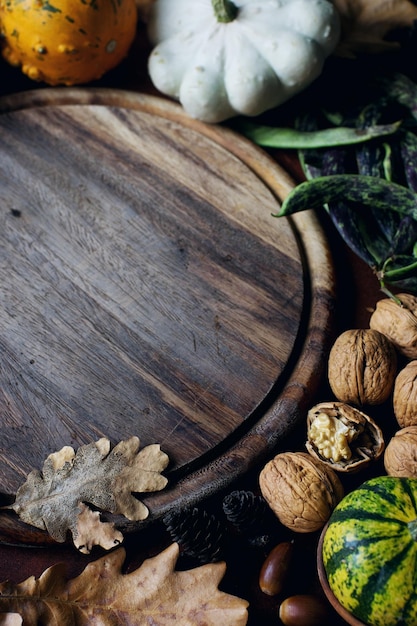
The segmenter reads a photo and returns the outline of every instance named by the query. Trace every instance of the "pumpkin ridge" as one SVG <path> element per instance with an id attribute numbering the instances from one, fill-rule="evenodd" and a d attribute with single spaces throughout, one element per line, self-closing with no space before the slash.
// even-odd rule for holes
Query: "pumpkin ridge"
<path id="1" fill-rule="evenodd" d="M 375 626 L 417 626 L 417 507 L 417 483 L 416 479 L 384 476 L 371 479 L 347 495 L 337 506 L 329 520 L 322 547 L 322 558 L 329 585 L 340 603 L 357 618 L 363 622 Z"/>
<path id="2" fill-rule="evenodd" d="M 368 581 L 364 586 L 358 598 L 360 608 L 358 609 L 357 616 L 365 622 L 375 623 L 373 616 L 375 601 L 375 597 L 382 588 L 385 588 L 393 574 L 397 571 L 410 547 L 406 545 L 401 552 L 397 553 L 393 558 L 386 562 L 381 570 L 371 575 Z M 396 626 L 401 626 L 402 623 L 405 624 L 401 618 L 395 621 Z M 408 601 L 413 594 L 406 599 Z"/>
<path id="3" fill-rule="evenodd" d="M 414 593 L 408 597 L 407 601 L 404 606 L 403 615 L 403 620 L 399 621 L 398 626 L 405 626 L 409 623 L 416 623 L 415 606 L 416 598 L 416 594 Z M 417 567 L 414 573 L 414 589 L 417 589 Z M 410 622 L 410 620 L 411 619 L 414 621 Z"/>
<path id="4" fill-rule="evenodd" d="M 410 487 L 410 481 L 401 477 L 401 485 L 403 489 L 403 490 L 408 496 L 411 502 L 412 506 L 414 510 L 417 510 L 417 500 L 413 491 Z M 413 520 L 417 525 L 417 519 Z"/>
<path id="5" fill-rule="evenodd" d="M 336 523 L 353 520 L 356 521 L 368 520 L 379 521 L 386 523 L 390 522 L 399 526 L 406 527 L 408 526 L 408 522 L 403 520 L 399 520 L 395 518 L 387 518 L 386 512 L 369 512 L 359 508 L 358 509 L 348 508 L 337 508 L 332 514 L 331 519 L 332 523 Z"/>
<path id="6" fill-rule="evenodd" d="M 359 491 L 369 492 L 373 495 L 377 495 L 384 501 L 393 506 L 398 510 L 398 491 L 393 489 L 388 489 L 386 485 L 382 486 L 378 483 L 371 480 L 361 486 Z M 402 490 L 409 498 L 414 508 L 417 504 L 416 501 L 412 496 L 409 485 L 407 482 L 408 479 L 401 479 L 396 485 L 401 485 Z"/>
<path id="7" fill-rule="evenodd" d="M 340 568 L 340 563 L 345 561 L 352 553 L 352 544 L 347 537 L 344 537 L 341 547 L 337 550 L 333 551 L 330 557 L 326 559 L 325 568 L 327 575 L 330 576 Z M 367 547 L 385 541 L 391 541 L 393 537 L 389 534 L 373 537 L 365 537 L 362 539 L 355 539 L 353 543 L 355 548 L 355 550 L 361 547 Z M 413 542 L 408 541 L 404 548 L 405 552 L 409 549 Z"/>

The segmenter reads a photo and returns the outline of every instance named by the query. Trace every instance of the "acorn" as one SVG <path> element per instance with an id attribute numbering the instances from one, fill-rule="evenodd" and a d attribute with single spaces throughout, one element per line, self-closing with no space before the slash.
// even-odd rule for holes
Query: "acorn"
<path id="1" fill-rule="evenodd" d="M 328 605 L 324 599 L 317 595 L 309 594 L 299 594 L 288 597 L 280 604 L 279 611 L 279 617 L 284 626 L 324 626 L 330 623 L 330 610 Z"/>
<path id="2" fill-rule="evenodd" d="M 272 596 L 277 595 L 283 591 L 288 574 L 291 565 L 293 552 L 293 541 L 286 541 L 278 544 L 273 548 L 266 558 L 262 566 L 259 577 L 259 586 L 263 593 Z"/>

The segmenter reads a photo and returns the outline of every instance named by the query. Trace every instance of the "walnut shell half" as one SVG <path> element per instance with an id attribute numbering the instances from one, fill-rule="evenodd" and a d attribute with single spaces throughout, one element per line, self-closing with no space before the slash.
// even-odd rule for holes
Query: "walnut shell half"
<path id="1" fill-rule="evenodd" d="M 384 455 L 384 465 L 388 475 L 401 477 L 417 477 L 417 426 L 414 425 L 398 430 L 388 443 Z"/>
<path id="2" fill-rule="evenodd" d="M 323 527 L 328 520 L 333 510 L 344 495 L 344 491 L 341 481 L 333 470 L 307 453 L 301 452 L 282 452 L 276 456 L 264 466 L 259 477 L 260 491 L 270 507 L 282 524 L 296 532 L 304 533 L 317 531 Z"/>
<path id="3" fill-rule="evenodd" d="M 359 406 L 381 404 L 388 399 L 392 391 L 397 370 L 397 354 L 394 346 L 385 335 L 376 330 L 370 329 L 351 329 L 343 332 L 335 341 L 330 351 L 328 363 L 328 378 L 330 386 L 335 396 L 339 401 Z"/>
<path id="4" fill-rule="evenodd" d="M 383 432 L 373 419 L 357 409 L 345 403 L 339 402 L 323 402 L 316 405 L 309 410 L 307 417 L 307 437 L 306 448 L 310 454 L 335 470 L 342 472 L 355 472 L 381 457 L 385 447 Z"/>

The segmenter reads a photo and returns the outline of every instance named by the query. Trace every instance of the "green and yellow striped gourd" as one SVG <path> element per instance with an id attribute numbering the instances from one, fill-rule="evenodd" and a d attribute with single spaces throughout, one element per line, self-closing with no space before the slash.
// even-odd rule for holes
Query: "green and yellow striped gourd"
<path id="1" fill-rule="evenodd" d="M 337 505 L 330 518 L 323 540 L 322 554 L 324 566 L 330 588 L 340 604 L 358 619 L 372 626 L 417 626 L 417 479 L 382 476 L 366 481 L 357 489 L 351 492 Z"/>

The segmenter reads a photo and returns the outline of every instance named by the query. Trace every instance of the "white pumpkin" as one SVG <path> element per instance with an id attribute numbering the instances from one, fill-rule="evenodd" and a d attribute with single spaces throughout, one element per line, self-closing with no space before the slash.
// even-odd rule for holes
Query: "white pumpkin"
<path id="1" fill-rule="evenodd" d="M 150 54 L 148 66 L 150 78 L 159 91 L 178 100 L 190 116 L 211 123 L 217 123 L 239 114 L 255 116 L 282 103 L 305 88 L 320 75 L 326 58 L 333 52 L 340 38 L 340 16 L 329 0 L 232 0 L 154 0 L 148 19 L 148 36 L 154 48 Z"/>

